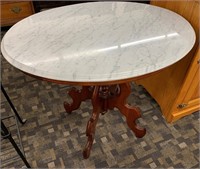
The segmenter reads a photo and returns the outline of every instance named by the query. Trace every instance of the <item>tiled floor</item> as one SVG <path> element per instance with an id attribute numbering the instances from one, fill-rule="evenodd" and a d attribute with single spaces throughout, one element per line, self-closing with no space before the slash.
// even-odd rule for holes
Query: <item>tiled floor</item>
<path id="1" fill-rule="evenodd" d="M 141 86 L 132 85 L 132 93 L 127 101 L 131 104 L 138 105 L 142 111 L 142 118 L 138 122 L 148 130 L 146 134 L 143 138 L 137 139 L 127 126 L 125 119 L 117 110 L 111 111 L 100 117 L 97 126 L 95 138 L 90 158 L 85 161 L 82 156 L 82 150 L 86 142 L 85 130 L 87 122 L 90 117 L 90 113 L 92 109 L 90 101 L 83 102 L 78 110 L 69 115 L 65 111 L 63 107 L 63 101 L 71 99 L 67 95 L 68 86 L 60 85 L 35 79 L 24 74 L 13 67 L 1 57 L 1 61 L 2 83 L 17 109 L 20 115 L 27 119 L 27 123 L 20 127 L 23 143 L 27 159 L 33 168 L 167 168 L 171 169 L 176 168 L 199 168 L 199 112 L 194 113 L 171 124 L 166 123 L 157 104 Z M 14 149 L 5 156 L 2 150 L 1 155 L 1 168 L 19 168 L 24 165 L 20 159 L 14 160 L 5 164 L 4 161 L 15 155 Z M 2 95 L 1 104 L 1 115 L 10 112 L 10 108 Z M 5 146 L 2 143 L 1 147 Z"/>

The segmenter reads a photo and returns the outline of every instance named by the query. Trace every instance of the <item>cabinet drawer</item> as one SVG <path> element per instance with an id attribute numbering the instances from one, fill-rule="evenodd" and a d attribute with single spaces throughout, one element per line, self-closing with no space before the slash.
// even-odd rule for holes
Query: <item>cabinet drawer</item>
<path id="1" fill-rule="evenodd" d="M 9 2 L 7 3 L 2 3 L 1 6 L 1 26 L 6 26 L 11 25 L 28 16 L 34 13 L 32 2 Z"/>

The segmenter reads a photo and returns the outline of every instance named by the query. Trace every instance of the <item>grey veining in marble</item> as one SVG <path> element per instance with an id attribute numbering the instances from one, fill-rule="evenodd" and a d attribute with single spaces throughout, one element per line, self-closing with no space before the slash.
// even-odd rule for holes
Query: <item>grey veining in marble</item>
<path id="1" fill-rule="evenodd" d="M 196 39 L 194 31 L 190 24 L 184 18 L 173 12 L 165 9 L 149 5 L 129 2 L 92 2 L 56 8 L 35 14 L 17 23 L 7 32 L 2 41 L 1 45 L 2 53 L 8 62 L 22 71 L 42 77 L 56 80 L 76 82 L 103 82 L 137 77 L 163 68 L 172 64 L 183 58 L 192 48 Z"/>

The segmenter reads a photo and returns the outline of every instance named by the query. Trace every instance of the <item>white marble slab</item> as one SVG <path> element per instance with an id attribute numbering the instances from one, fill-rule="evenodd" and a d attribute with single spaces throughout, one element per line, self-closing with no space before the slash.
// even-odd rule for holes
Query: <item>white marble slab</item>
<path id="1" fill-rule="evenodd" d="M 3 55 L 12 65 L 25 72 L 38 76 L 56 80 L 76 82 L 103 82 L 126 79 L 135 77 L 159 70 L 176 62 L 185 56 L 191 49 L 195 42 L 195 34 L 193 29 L 189 23 L 182 17 L 175 13 L 165 9 L 144 4 L 128 2 L 92 2 L 56 8 L 35 14 L 17 23 L 7 32 L 2 41 L 1 48 Z"/>

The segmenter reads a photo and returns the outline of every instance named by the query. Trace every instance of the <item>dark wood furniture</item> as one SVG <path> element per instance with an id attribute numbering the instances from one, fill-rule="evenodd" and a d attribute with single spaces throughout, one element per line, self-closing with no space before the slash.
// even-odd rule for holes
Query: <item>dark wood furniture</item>
<path id="1" fill-rule="evenodd" d="M 6 26 L 10 26 L 23 19 L 33 14 L 34 12 L 34 8 L 32 2 L 33 1 L 1 1 L 1 17 L 0 21 L 1 27 Z"/>
<path id="2" fill-rule="evenodd" d="M 81 0 L 79 1 L 33 1 L 35 12 L 37 12 L 42 11 L 42 10 L 51 8 L 58 7 L 66 5 L 71 5 L 79 3 L 94 2 L 96 1 L 94 0 L 87 1 Z M 147 0 L 145 1 L 126 1 L 129 2 L 134 2 L 143 3 L 147 3 L 147 4 L 151 1 Z M 106 1 L 110 1 L 108 0 L 103 0 Z"/>

